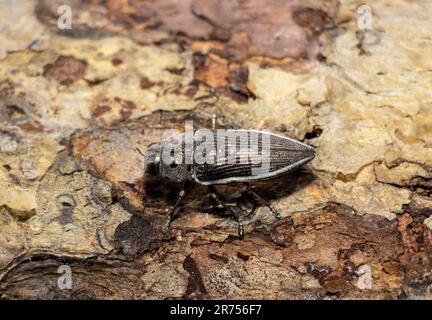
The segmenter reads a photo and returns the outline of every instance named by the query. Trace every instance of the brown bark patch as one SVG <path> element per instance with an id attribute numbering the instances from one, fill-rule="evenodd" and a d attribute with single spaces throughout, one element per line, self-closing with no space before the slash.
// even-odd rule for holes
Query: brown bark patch
<path id="1" fill-rule="evenodd" d="M 187 256 L 183 263 L 183 267 L 189 274 L 187 289 L 185 299 L 203 299 L 207 295 L 207 291 L 205 287 L 204 283 L 202 279 L 201 273 L 195 260 L 191 256 Z"/>
<path id="2" fill-rule="evenodd" d="M 45 65 L 43 75 L 45 78 L 59 82 L 60 84 L 68 86 L 75 82 L 79 79 L 83 78 L 87 66 L 87 62 L 83 60 L 80 60 L 70 56 L 59 56 L 54 63 Z"/>

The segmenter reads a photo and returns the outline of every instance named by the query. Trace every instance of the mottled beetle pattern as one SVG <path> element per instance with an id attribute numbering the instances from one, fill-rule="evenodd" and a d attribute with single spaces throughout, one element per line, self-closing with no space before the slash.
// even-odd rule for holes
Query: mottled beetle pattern
<path id="1" fill-rule="evenodd" d="M 268 179 L 284 174 L 300 167 L 312 160 L 315 155 L 314 149 L 310 146 L 299 141 L 265 131 L 249 130 L 230 130 L 221 132 L 228 132 L 232 135 L 246 136 L 251 142 L 253 137 L 257 143 L 257 148 L 242 149 L 239 139 L 231 140 L 221 135 L 220 131 L 212 130 L 212 132 L 217 139 L 223 139 L 224 143 L 220 149 L 215 142 L 215 147 L 207 151 L 206 157 L 216 161 L 210 162 L 196 162 L 195 153 L 200 147 L 200 141 L 194 141 L 192 145 L 190 162 L 178 161 L 174 159 L 185 159 L 185 146 L 184 142 L 176 152 L 171 151 L 174 160 L 168 162 L 162 161 L 163 150 L 170 142 L 166 140 L 148 145 L 144 155 L 145 172 L 151 175 L 159 175 L 171 181 L 183 184 L 188 181 L 194 181 L 199 184 L 209 186 L 211 196 L 218 207 L 223 207 L 223 202 L 213 186 L 220 184 L 245 183 Z M 185 193 L 183 186 L 174 208 L 169 215 L 163 231 L 167 233 L 171 221 Z M 249 192 L 253 193 L 255 198 L 270 209 L 276 218 L 280 218 L 279 212 L 269 203 L 264 200 L 247 186 Z M 244 232 L 240 217 L 236 216 L 238 223 L 238 229 L 239 237 L 243 238 Z M 258 169 L 264 167 L 268 170 L 256 173 Z M 268 150 L 265 157 L 263 150 Z M 225 161 L 230 156 L 231 161 Z"/>

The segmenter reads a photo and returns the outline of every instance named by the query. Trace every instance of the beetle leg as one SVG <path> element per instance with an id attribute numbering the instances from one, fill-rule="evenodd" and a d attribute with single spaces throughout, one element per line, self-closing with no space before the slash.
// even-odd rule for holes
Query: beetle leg
<path id="1" fill-rule="evenodd" d="M 216 188 L 213 186 L 209 186 L 210 195 L 212 199 L 217 204 L 213 207 L 219 209 L 226 209 L 230 211 L 232 215 L 236 220 L 238 225 L 238 237 L 241 239 L 245 238 L 244 237 L 244 229 L 242 221 L 244 215 L 239 214 L 231 208 L 223 203 L 224 202 L 220 199 L 220 195 L 217 192 Z M 249 213 L 243 209 L 240 209 L 243 211 L 247 213 L 246 216 L 251 213 Z M 253 208 L 252 211 L 254 210 Z"/>
<path id="2" fill-rule="evenodd" d="M 208 188 L 210 192 L 210 196 L 212 199 L 216 204 L 216 206 L 213 206 L 219 209 L 221 209 L 226 208 L 226 207 L 221 199 L 221 197 L 214 186 L 213 185 L 209 185 Z"/>
<path id="3" fill-rule="evenodd" d="M 212 199 L 216 204 L 216 205 L 212 207 L 219 209 L 224 209 L 226 207 L 220 199 L 218 195 L 218 194 L 212 192 L 211 194 L 210 192 L 210 196 Z"/>
<path id="4" fill-rule="evenodd" d="M 179 195 L 173 209 L 171 211 L 167 218 L 165 223 L 162 228 L 162 232 L 165 233 L 166 233 L 170 230 L 170 226 L 175 214 L 176 213 L 179 206 L 186 193 L 185 188 L 185 183 L 183 183 L 182 187 L 179 193 Z"/>
<path id="5" fill-rule="evenodd" d="M 253 191 L 249 185 L 246 185 L 247 191 L 250 194 L 256 199 L 263 205 L 269 208 L 269 209 L 277 220 L 279 220 L 281 219 L 281 215 L 279 211 L 275 208 L 267 201 L 264 199 L 254 191 Z"/>

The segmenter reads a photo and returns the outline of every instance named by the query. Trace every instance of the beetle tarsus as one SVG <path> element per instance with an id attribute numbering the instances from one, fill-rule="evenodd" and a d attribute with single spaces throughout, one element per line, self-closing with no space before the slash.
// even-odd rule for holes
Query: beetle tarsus
<path id="1" fill-rule="evenodd" d="M 171 217 L 168 217 L 166 222 L 162 227 L 161 229 L 162 233 L 166 234 L 167 233 L 170 231 Z"/>
<path id="2" fill-rule="evenodd" d="M 271 211 L 273 214 L 275 218 L 275 219 L 279 220 L 281 219 L 281 215 L 279 211 L 270 204 L 267 205 L 267 206 Z"/>
<path id="3" fill-rule="evenodd" d="M 258 202 L 257 201 L 261 203 L 261 205 L 268 207 L 269 209 L 272 213 L 275 218 L 275 219 L 279 220 L 281 219 L 281 215 L 279 211 L 275 208 L 269 202 L 264 199 L 254 191 L 252 189 L 249 185 L 246 185 L 247 191 L 252 197 L 252 199 L 254 202 Z"/>
<path id="4" fill-rule="evenodd" d="M 242 221 L 242 219 L 238 218 L 237 217 L 238 229 L 238 237 L 239 239 L 243 239 L 244 237 L 244 229 Z"/>

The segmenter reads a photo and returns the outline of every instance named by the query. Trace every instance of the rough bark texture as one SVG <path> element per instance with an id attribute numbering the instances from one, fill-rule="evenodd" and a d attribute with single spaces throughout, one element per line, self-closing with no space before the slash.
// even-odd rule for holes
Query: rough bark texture
<path id="1" fill-rule="evenodd" d="M 254 0 L 122 1 L 21 1 L 16 7 L 4 0 L 0 4 L 0 294 L 3 298 L 194 299 L 367 299 L 432 299 L 431 249 L 432 211 L 432 98 L 431 21 L 432 7 L 428 1 L 368 1 L 373 13 L 373 29 L 361 32 L 357 27 L 356 9 L 363 2 Z M 237 226 L 233 218 L 203 212 L 210 202 L 206 187 L 191 184 L 180 214 L 167 235 L 160 231 L 167 213 L 173 208 L 180 186 L 161 179 L 145 176 L 142 157 L 137 151 L 160 139 L 165 129 L 182 127 L 186 119 L 192 119 L 198 127 L 210 127 L 212 115 L 217 113 L 218 127 L 267 129 L 315 145 L 318 156 L 306 167 L 289 175 L 253 186 L 283 214 L 280 222 L 263 206 L 244 220 L 246 239 L 237 239 Z M 72 7 L 73 29 L 57 30 L 58 6 L 66 2 Z M 61 264 L 71 266 L 73 283 L 71 290 L 61 290 L 57 284 Z M 218 188 L 240 206 L 248 206 L 239 185 Z"/>

